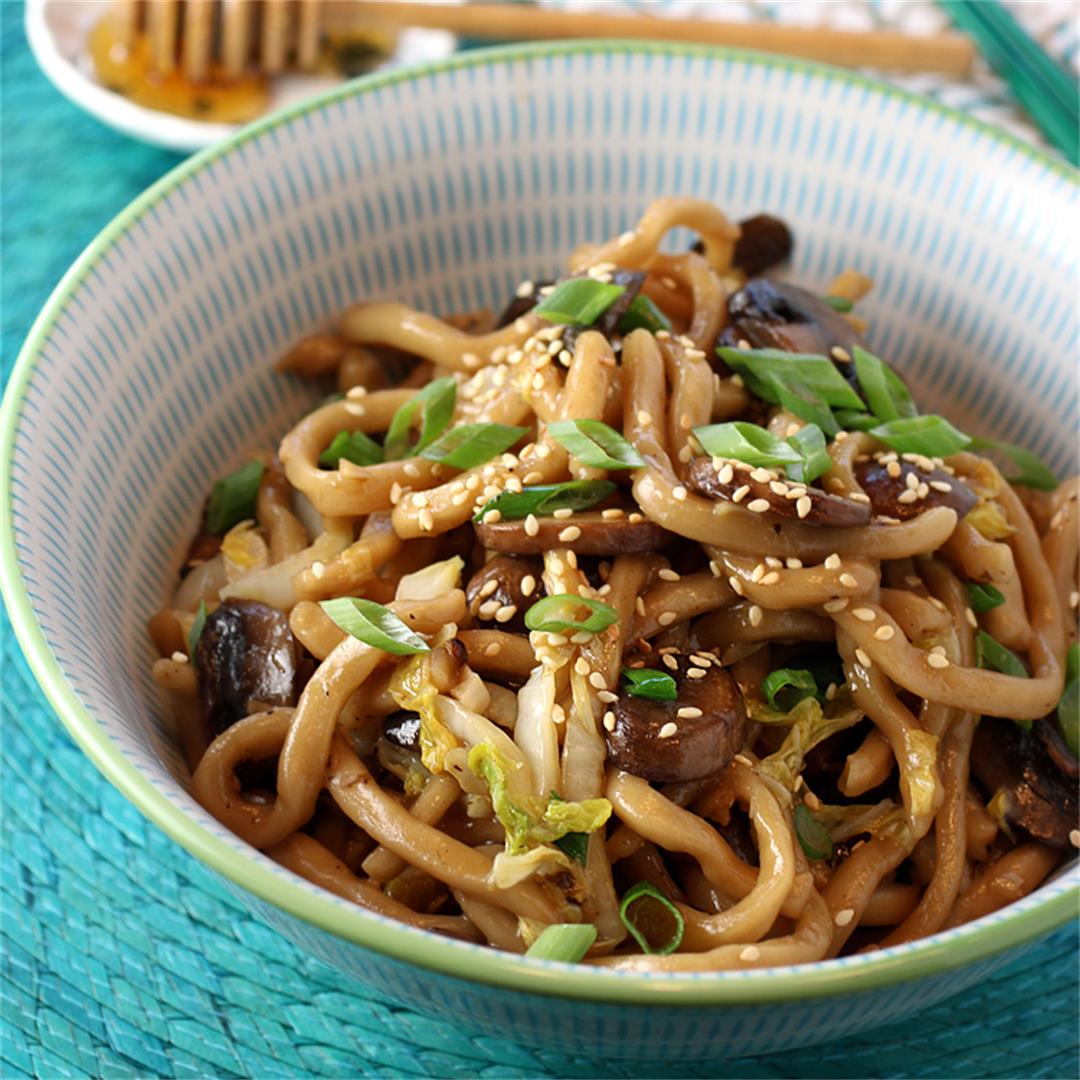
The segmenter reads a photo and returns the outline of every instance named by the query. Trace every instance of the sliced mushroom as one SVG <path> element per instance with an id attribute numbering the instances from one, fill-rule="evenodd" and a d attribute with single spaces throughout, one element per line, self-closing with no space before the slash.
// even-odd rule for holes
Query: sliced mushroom
<path id="1" fill-rule="evenodd" d="M 978 500 L 976 495 L 963 481 L 939 468 L 926 469 L 904 460 L 881 461 L 882 457 L 896 457 L 878 454 L 872 460 L 857 463 L 854 470 L 856 479 L 870 499 L 873 513 L 901 520 L 916 517 L 933 507 L 946 506 L 954 509 L 961 518 L 974 508 Z"/>
<path id="2" fill-rule="evenodd" d="M 524 612 L 544 594 L 541 561 L 513 555 L 498 555 L 487 562 L 469 581 L 466 591 L 469 612 L 481 623 L 492 623 L 510 631 L 524 632 Z"/>
<path id="3" fill-rule="evenodd" d="M 540 290 L 553 285 L 554 281 L 540 281 L 532 283 L 532 289 L 522 294 L 516 294 L 502 311 L 496 322 L 496 328 L 501 328 L 506 326 L 528 313 L 542 298 Z M 527 288 L 530 283 L 525 283 Z"/>
<path id="4" fill-rule="evenodd" d="M 689 483 L 697 491 L 710 497 L 735 502 L 755 512 L 770 513 L 802 521 L 807 524 L 840 527 L 854 527 L 868 524 L 872 517 L 870 504 L 827 493 L 818 488 L 786 480 L 774 470 L 753 467 L 737 461 L 720 461 L 719 465 L 706 455 L 691 460 L 688 476 Z"/>
<path id="5" fill-rule="evenodd" d="M 632 696 L 624 691 L 610 707 L 611 717 L 604 722 L 608 758 L 615 767 L 653 782 L 684 782 L 721 773 L 744 744 L 748 719 L 741 693 L 733 678 L 716 661 L 705 667 L 684 655 L 668 654 L 656 667 L 673 676 L 677 687 L 677 699 L 665 702 Z"/>
<path id="6" fill-rule="evenodd" d="M 1059 737 L 1053 719 L 1048 718 L 1034 722 L 1030 731 L 1007 719 L 982 717 L 976 730 L 970 756 L 972 774 L 989 799 L 1000 793 L 1006 822 L 1037 841 L 1058 849 L 1070 848 L 1070 834 L 1078 825 L 1077 763 Z"/>
<path id="7" fill-rule="evenodd" d="M 496 523 L 479 522 L 475 526 L 477 537 L 486 548 L 500 552 L 535 555 L 559 546 L 566 547 L 581 555 L 610 556 L 654 551 L 663 546 L 668 535 L 664 529 L 647 518 L 639 511 L 623 512 L 620 517 L 604 516 L 605 511 L 576 512 L 571 518 L 538 518 L 535 532 L 530 532 L 525 520 L 500 521 Z"/>
<path id="8" fill-rule="evenodd" d="M 294 705 L 299 689 L 298 671 L 300 652 L 284 612 L 256 601 L 227 600 L 208 616 L 196 648 L 196 659 L 203 718 L 212 732 L 219 733 L 248 714 L 250 702 L 257 701 L 268 707 Z"/>
<path id="9" fill-rule="evenodd" d="M 416 713 L 405 710 L 399 710 L 386 716 L 383 722 L 383 735 L 390 742 L 401 749 L 412 752 L 419 752 L 420 716 Z"/>
<path id="10" fill-rule="evenodd" d="M 850 354 L 853 347 L 864 343 L 851 324 L 819 297 L 794 285 L 765 278 L 755 278 L 731 296 L 728 303 L 729 323 L 721 335 L 720 344 L 735 347 L 742 340 L 757 348 L 774 348 L 790 352 L 829 355 L 834 347 L 840 347 Z M 855 378 L 850 364 L 841 364 L 847 378 Z"/>
<path id="11" fill-rule="evenodd" d="M 750 278 L 758 276 L 788 260 L 793 249 L 793 237 L 785 222 L 768 214 L 760 214 L 739 222 L 740 237 L 735 246 L 733 263 Z"/>

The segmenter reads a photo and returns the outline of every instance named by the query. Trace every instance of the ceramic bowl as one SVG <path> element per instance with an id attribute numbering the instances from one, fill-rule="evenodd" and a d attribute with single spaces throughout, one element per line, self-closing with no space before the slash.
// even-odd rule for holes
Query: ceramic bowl
<path id="1" fill-rule="evenodd" d="M 273 372 L 269 361 L 357 298 L 396 297 L 437 312 L 501 304 L 518 280 L 552 273 L 575 243 L 617 235 L 659 194 L 691 193 L 717 201 L 736 218 L 767 208 L 792 222 L 797 239 L 794 275 L 820 289 L 843 267 L 858 266 L 878 282 L 864 306 L 878 351 L 899 366 L 919 396 L 970 430 L 1024 443 L 1063 474 L 1076 468 L 1076 174 L 1017 141 L 938 106 L 852 75 L 789 60 L 680 47 L 578 43 L 480 51 L 433 66 L 373 76 L 268 120 L 185 163 L 140 197 L 103 232 L 61 282 L 29 336 L 5 398 L 2 420 L 3 587 L 16 631 L 51 702 L 92 760 L 149 818 L 229 881 L 266 920 L 319 956 L 391 995 L 490 1033 L 592 1053 L 655 1060 L 773 1051 L 900 1019 L 982 979 L 1020 947 L 1066 921 L 1078 908 L 1075 868 L 993 916 L 910 945 L 795 968 L 647 977 L 533 961 L 431 936 L 367 913 L 293 876 L 228 833 L 190 798 L 185 771 L 152 682 L 146 620 L 167 595 L 210 482 L 252 446 L 269 446 L 309 405 L 311 389 Z"/>

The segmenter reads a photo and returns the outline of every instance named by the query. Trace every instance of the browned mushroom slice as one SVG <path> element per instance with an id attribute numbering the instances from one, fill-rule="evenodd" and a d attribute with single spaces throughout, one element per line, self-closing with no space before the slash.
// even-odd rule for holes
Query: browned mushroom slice
<path id="1" fill-rule="evenodd" d="M 867 525 L 872 518 L 870 504 L 830 494 L 812 486 L 785 480 L 781 474 L 766 468 L 753 468 L 740 462 L 725 461 L 717 465 L 711 457 L 700 456 L 692 460 L 687 479 L 695 490 L 710 497 L 735 502 L 754 512 L 769 513 L 802 521 L 810 525 L 849 527 Z"/>
<path id="2" fill-rule="evenodd" d="M 250 702 L 257 701 L 267 706 L 284 706 L 295 704 L 298 690 L 299 649 L 284 612 L 256 601 L 227 600 L 208 616 L 196 648 L 196 660 L 203 717 L 212 732 L 219 733 L 247 715 Z"/>
<path id="3" fill-rule="evenodd" d="M 850 323 L 816 295 L 786 282 L 777 282 L 767 278 L 755 278 L 730 297 L 728 307 L 730 321 L 720 337 L 720 344 L 730 346 L 745 342 L 756 348 L 773 348 L 796 353 L 830 355 L 833 347 L 840 347 L 850 354 L 854 346 L 864 343 Z M 849 371 L 852 365 L 844 363 L 845 375 L 853 379 L 855 374 Z"/>
<path id="4" fill-rule="evenodd" d="M 792 234 L 784 221 L 767 214 L 760 214 L 739 222 L 740 236 L 735 246 L 733 261 L 735 266 L 742 270 L 748 277 L 753 278 L 783 263 L 790 257 L 793 246 Z"/>
<path id="5" fill-rule="evenodd" d="M 544 596 L 541 561 L 513 555 L 498 555 L 490 560 L 474 574 L 467 585 L 466 594 L 469 610 L 478 621 L 497 624 L 506 630 L 524 632 L 524 614 L 530 605 Z"/>
<path id="6" fill-rule="evenodd" d="M 1013 721 L 983 716 L 976 730 L 970 757 L 972 774 L 989 798 L 997 797 L 1006 822 L 1034 839 L 1051 847 L 1062 849 L 1070 847 L 1070 832 L 1076 829 L 1078 813 L 1077 782 L 1077 762 L 1059 738 L 1052 718 L 1036 721 L 1029 732 Z"/>
<path id="7" fill-rule="evenodd" d="M 581 555 L 610 556 L 654 551 L 663 546 L 668 535 L 664 529 L 647 518 L 639 511 L 623 511 L 617 518 L 609 511 L 588 511 L 576 513 L 568 518 L 547 517 L 535 519 L 535 529 L 528 519 L 477 523 L 475 527 L 478 540 L 488 549 L 506 553 L 536 555 L 556 547 L 566 547 Z"/>
<path id="8" fill-rule="evenodd" d="M 619 769 L 654 782 L 683 782 L 715 775 L 724 769 L 744 744 L 748 719 L 740 690 L 732 677 L 715 661 L 705 665 L 687 656 L 669 654 L 654 666 L 675 678 L 678 697 L 672 701 L 658 701 L 630 695 L 623 690 L 605 715 L 604 728 L 609 761 Z"/>
<path id="9" fill-rule="evenodd" d="M 913 518 L 934 507 L 946 506 L 955 510 L 960 518 L 965 515 L 977 504 L 977 496 L 963 481 L 939 468 L 925 469 L 910 462 L 896 459 L 894 455 L 878 455 L 868 461 L 857 463 L 854 470 L 856 480 L 870 499 L 875 514 L 902 520 Z"/>

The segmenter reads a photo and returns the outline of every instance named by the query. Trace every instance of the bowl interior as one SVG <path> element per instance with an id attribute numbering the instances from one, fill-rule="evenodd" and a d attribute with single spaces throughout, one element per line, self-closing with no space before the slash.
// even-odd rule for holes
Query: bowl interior
<path id="1" fill-rule="evenodd" d="M 902 94 L 800 63 L 690 49 L 579 45 L 491 51 L 438 67 L 374 77 L 257 128 L 181 166 L 112 224 L 66 278 L 29 340 L 5 406 L 11 485 L 6 586 L 16 620 L 62 713 L 113 779 L 135 771 L 190 822 L 185 842 L 285 876 L 213 822 L 188 796 L 185 771 L 148 670 L 153 656 L 144 626 L 167 595 L 209 485 L 250 447 L 270 447 L 316 396 L 310 386 L 272 372 L 271 363 L 293 339 L 322 326 L 356 298 L 394 297 L 437 312 L 501 305 L 519 279 L 553 273 L 576 243 L 617 235 L 659 194 L 692 194 L 715 200 L 735 218 L 766 209 L 788 219 L 797 239 L 793 276 L 820 289 L 845 266 L 868 272 L 878 285 L 864 305 L 873 345 L 906 375 L 920 400 L 969 430 L 1025 444 L 1063 473 L 1076 467 L 1075 178 L 1016 142 Z M 341 922 L 359 934 L 375 920 L 340 904 Z"/>

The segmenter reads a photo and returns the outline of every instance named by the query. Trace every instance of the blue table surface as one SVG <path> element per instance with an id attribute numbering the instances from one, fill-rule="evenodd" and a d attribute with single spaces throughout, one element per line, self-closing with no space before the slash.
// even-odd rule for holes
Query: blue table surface
<path id="1" fill-rule="evenodd" d="M 635 1063 L 600 1062 L 528 1048 L 461 1030 L 383 1000 L 310 957 L 247 914 L 216 878 L 156 829 L 103 780 L 66 735 L 31 677 L 5 618 L 0 616 L 0 702 L 3 707 L 0 928 L 4 937 L 0 975 L 0 1076 L 537 1076 L 644 1075 Z M 2 290 L 2 385 L 36 312 L 71 261 L 115 213 L 180 159 L 176 155 L 137 144 L 103 127 L 61 98 L 36 69 L 23 36 L 21 3 L 0 2 L 0 106 Z M 664 1069 L 665 1075 L 777 1077 L 812 1076 L 1078 1076 L 1076 931 L 1071 927 L 1024 954 L 983 986 L 913 1020 L 852 1039 L 798 1052 Z"/>

